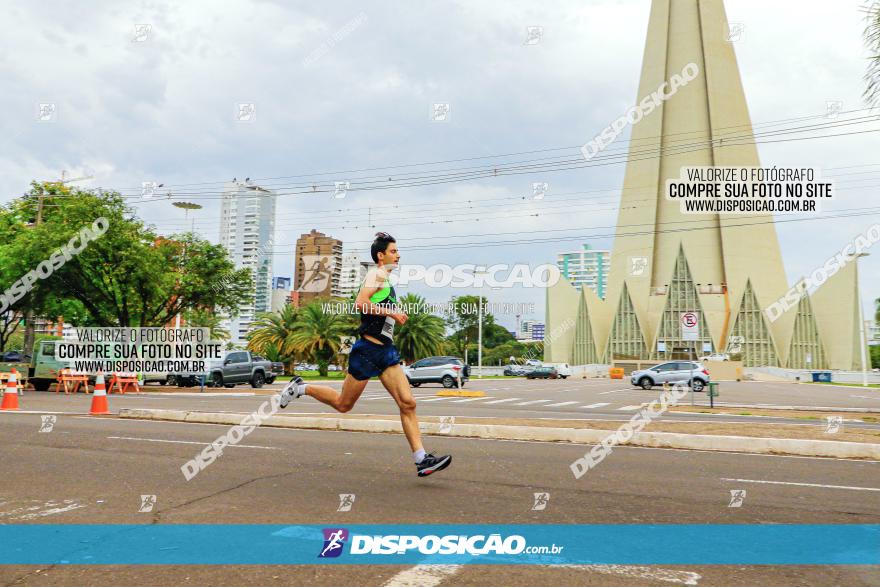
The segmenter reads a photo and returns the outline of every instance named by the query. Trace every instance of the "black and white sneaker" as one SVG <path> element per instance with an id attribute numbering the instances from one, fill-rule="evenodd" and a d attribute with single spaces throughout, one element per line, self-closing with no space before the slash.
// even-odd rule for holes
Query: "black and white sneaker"
<path id="1" fill-rule="evenodd" d="M 299 386 L 305 383 L 303 379 L 297 376 L 293 378 L 283 390 L 280 395 L 279 407 L 283 409 L 294 399 L 300 397 L 304 393 L 297 391 L 299 390 Z"/>
<path id="2" fill-rule="evenodd" d="M 416 464 L 418 475 L 419 477 L 423 477 L 446 468 L 451 464 L 452 458 L 451 454 L 437 457 L 429 453 L 428 452 L 420 463 Z"/>

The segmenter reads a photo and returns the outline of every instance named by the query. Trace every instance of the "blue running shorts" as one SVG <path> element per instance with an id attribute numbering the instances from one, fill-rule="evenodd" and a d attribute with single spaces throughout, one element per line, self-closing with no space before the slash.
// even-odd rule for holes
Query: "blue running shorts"
<path id="1" fill-rule="evenodd" d="M 350 353 L 348 365 L 348 373 L 358 380 L 363 381 L 377 376 L 389 367 L 399 364 L 401 359 L 398 349 L 392 344 L 383 345 L 361 338 L 355 342 Z"/>

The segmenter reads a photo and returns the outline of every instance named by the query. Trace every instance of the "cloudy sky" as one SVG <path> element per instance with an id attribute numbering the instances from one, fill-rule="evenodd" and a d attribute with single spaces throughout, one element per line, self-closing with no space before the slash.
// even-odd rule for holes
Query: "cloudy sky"
<path id="1" fill-rule="evenodd" d="M 373 231 L 384 230 L 399 238 L 404 263 L 553 263 L 558 252 L 582 247 L 610 248 L 624 165 L 347 193 L 344 199 L 309 192 L 305 186 L 366 176 L 424 175 L 493 161 L 476 157 L 561 149 L 500 159 L 505 162 L 571 153 L 624 112 L 635 101 L 650 4 L 648 0 L 528 2 L 516 1 L 381 3 L 337 2 L 94 2 L 87 4 L 13 1 L 5 4 L 0 51 L 0 203 L 20 196 L 32 181 L 92 175 L 77 186 L 118 190 L 130 196 L 140 215 L 164 234 L 188 229 L 193 222 L 170 202 L 187 199 L 205 205 L 194 217 L 197 232 L 218 241 L 219 191 L 226 180 L 249 177 L 279 191 L 274 274 L 292 275 L 292 246 L 299 234 L 315 228 L 343 240 L 347 249 L 365 253 Z M 862 44 L 862 0 L 829 2 L 727 0 L 728 19 L 744 27 L 735 47 L 754 124 L 824 114 L 827 101 L 842 101 L 844 110 L 862 109 L 866 52 Z M 867 133 L 836 138 L 759 146 L 763 165 L 816 166 L 839 182 L 837 209 L 864 207 L 878 201 L 880 162 L 877 134 Z M 810 271 L 880 218 L 876 214 L 778 225 L 789 282 Z M 523 318 L 544 318 L 544 294 L 538 289 L 513 288 L 485 293 L 494 301 L 534 303 L 537 314 Z M 864 299 L 880 298 L 880 249 L 861 261 Z M 139 200 L 142 181 L 163 182 L 173 197 Z M 412 289 L 436 302 L 474 291 Z M 531 182 L 548 182 L 550 191 L 541 202 L 531 199 Z M 430 120 L 434 103 L 450 104 L 446 122 Z M 239 104 L 254 104 L 255 114 L 247 123 L 238 119 Z M 528 26 L 544 27 L 540 43 L 526 44 Z M 38 121 L 39 104 L 55 104 L 49 121 Z M 498 316 L 500 322 L 512 328 L 514 316 Z M 554 238 L 543 243 L 515 242 Z"/>

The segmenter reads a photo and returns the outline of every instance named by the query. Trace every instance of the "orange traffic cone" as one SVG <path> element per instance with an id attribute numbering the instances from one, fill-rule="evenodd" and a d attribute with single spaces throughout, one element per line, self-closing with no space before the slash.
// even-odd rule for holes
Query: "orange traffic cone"
<path id="1" fill-rule="evenodd" d="M 17 382 L 17 371 L 13 368 L 9 377 L 6 388 L 3 395 L 2 405 L 0 405 L 0 409 L 5 410 L 19 410 Z"/>
<path id="2" fill-rule="evenodd" d="M 110 414 L 109 409 L 103 372 L 99 371 L 95 382 L 90 414 L 95 415 Z"/>

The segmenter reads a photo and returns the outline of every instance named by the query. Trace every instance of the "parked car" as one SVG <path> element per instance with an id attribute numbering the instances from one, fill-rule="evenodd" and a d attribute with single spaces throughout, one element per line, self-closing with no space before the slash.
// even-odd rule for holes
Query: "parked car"
<path id="1" fill-rule="evenodd" d="M 730 361 L 730 356 L 725 353 L 716 353 L 714 354 L 707 355 L 699 358 L 700 361 Z"/>
<path id="2" fill-rule="evenodd" d="M 692 390 L 699 393 L 710 381 L 709 371 L 699 362 L 691 361 L 673 361 L 657 365 L 648 369 L 633 371 L 631 375 L 631 384 L 649 390 L 655 385 L 683 383 L 688 384 L 693 377 Z"/>
<path id="3" fill-rule="evenodd" d="M 502 373 L 506 376 L 523 376 L 527 374 L 529 370 L 519 365 L 506 365 Z"/>
<path id="4" fill-rule="evenodd" d="M 572 375 L 572 370 L 569 364 L 565 363 L 555 363 L 544 365 L 553 367 L 557 370 L 558 376 L 563 379 L 564 379 Z"/>
<path id="5" fill-rule="evenodd" d="M 261 388 L 265 382 L 273 382 L 277 375 L 276 370 L 279 366 L 283 371 L 283 365 L 279 363 L 273 363 L 247 351 L 234 351 L 228 353 L 224 359 L 222 367 L 214 367 L 210 374 L 210 379 L 213 386 L 231 388 L 238 384 L 250 383 L 253 388 Z"/>
<path id="6" fill-rule="evenodd" d="M 526 374 L 526 379 L 535 379 L 539 378 L 546 379 L 555 379 L 559 377 L 558 372 L 555 367 L 549 366 L 542 366 L 538 367 Z"/>
<path id="7" fill-rule="evenodd" d="M 538 367 L 543 366 L 543 365 L 542 361 L 535 359 L 530 359 L 525 362 L 526 367 L 527 366 L 534 367 Z"/>
<path id="8" fill-rule="evenodd" d="M 470 368 L 462 359 L 455 357 L 441 356 L 424 358 L 404 368 L 405 373 L 411 386 L 417 387 L 425 383 L 440 383 L 446 388 L 457 387 L 459 378 L 462 386 L 469 380 Z"/>
<path id="9" fill-rule="evenodd" d="M 26 363 L 30 361 L 32 355 L 24 354 L 20 351 L 8 351 L 0 355 L 0 362 L 19 363 Z"/>

